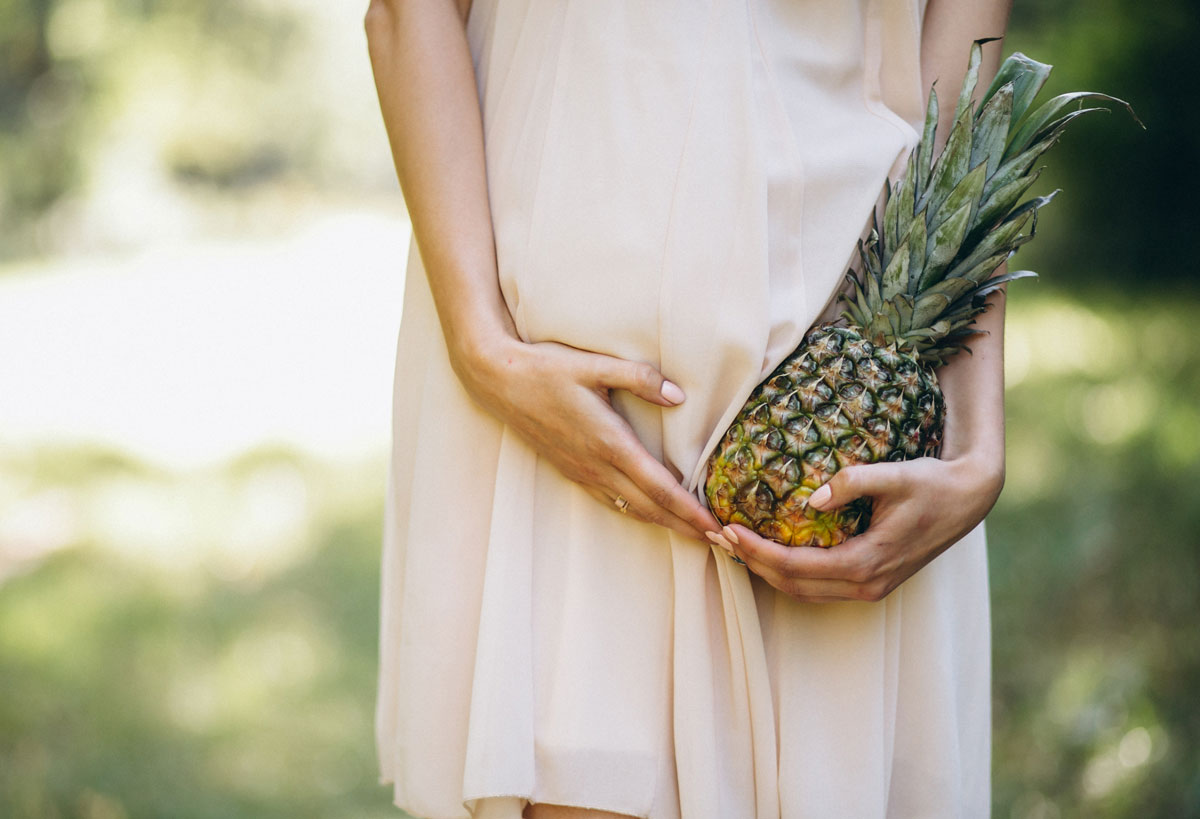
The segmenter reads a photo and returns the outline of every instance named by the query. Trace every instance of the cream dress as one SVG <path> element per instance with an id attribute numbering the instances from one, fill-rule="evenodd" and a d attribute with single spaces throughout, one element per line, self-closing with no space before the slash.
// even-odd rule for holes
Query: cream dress
<path id="1" fill-rule="evenodd" d="M 394 784 L 395 803 L 417 817 L 518 817 L 527 800 L 595 808 L 644 817 L 980 817 L 989 810 L 990 682 L 986 555 L 980 527 L 879 603 L 803 604 L 783 595 L 716 550 L 625 516 L 593 499 L 472 402 L 451 371 L 415 242 L 410 254 L 395 377 L 393 445 L 385 515 L 377 737 L 382 782 Z M 701 494 L 706 457 L 753 387 L 796 346 L 839 284 L 882 185 L 915 144 L 923 109 L 918 56 L 924 0 L 475 0 L 467 26 L 480 92 L 500 283 L 520 335 L 651 363 L 685 389 L 687 402 L 666 410 L 617 392 L 613 399 L 647 448 Z"/>

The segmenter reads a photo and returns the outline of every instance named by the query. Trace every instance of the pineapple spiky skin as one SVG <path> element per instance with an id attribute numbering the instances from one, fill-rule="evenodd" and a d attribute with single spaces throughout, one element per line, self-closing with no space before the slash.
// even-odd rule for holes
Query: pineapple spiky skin
<path id="1" fill-rule="evenodd" d="M 938 455 L 946 407 L 933 370 L 966 347 L 965 340 L 975 335 L 974 320 L 988 308 L 987 296 L 1010 281 L 1037 275 L 1029 271 L 996 273 L 997 268 L 1034 236 L 1038 211 L 1054 194 L 1019 201 L 1041 173 L 1034 163 L 1078 116 L 1106 107 L 1080 107 L 1086 100 L 1120 104 L 1133 113 L 1126 102 L 1094 91 L 1060 94 L 1035 109 L 1032 104 L 1052 68 L 1018 53 L 1008 56 L 976 107 L 972 107 L 985 39 L 973 43 L 946 145 L 933 156 L 939 111 L 936 93 L 931 90 L 921 140 L 910 154 L 903 179 L 886 186 L 886 204 L 867 240 L 859 243 L 860 270 L 847 273 L 849 288 L 840 296 L 846 326 L 820 325 L 753 393 L 709 459 L 706 495 L 715 516 L 725 524 L 739 523 L 768 538 L 790 546 L 834 546 L 866 528 L 870 517 L 869 499 L 861 499 L 835 511 L 821 512 L 808 508 L 808 497 L 839 470 L 851 465 Z"/>
<path id="2" fill-rule="evenodd" d="M 859 499 L 839 509 L 823 512 L 808 507 L 808 496 L 846 466 L 939 454 L 944 410 L 943 397 L 932 369 L 894 344 L 879 347 L 855 328 L 824 325 L 811 331 L 799 348 L 758 386 L 718 446 L 711 461 L 706 491 L 710 507 L 723 524 L 738 523 L 788 546 L 833 546 L 864 530 L 870 517 L 870 499 Z"/>

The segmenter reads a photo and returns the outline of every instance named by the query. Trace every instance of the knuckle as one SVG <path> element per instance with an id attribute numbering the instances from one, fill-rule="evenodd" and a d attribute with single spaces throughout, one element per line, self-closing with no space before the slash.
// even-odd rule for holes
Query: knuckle
<path id="1" fill-rule="evenodd" d="M 577 482 L 581 483 L 592 484 L 597 483 L 600 476 L 599 469 L 592 463 L 587 462 L 574 466 L 567 475 Z"/>
<path id="2" fill-rule="evenodd" d="M 613 368 L 609 360 L 602 356 L 596 356 L 590 359 L 588 367 L 588 372 L 592 381 L 599 385 L 608 386 L 613 379 Z"/>
<path id="3" fill-rule="evenodd" d="M 859 473 L 856 468 L 851 467 L 842 470 L 835 474 L 831 481 L 833 491 L 837 491 L 853 493 L 859 485 Z"/>
<path id="4" fill-rule="evenodd" d="M 658 387 L 658 381 L 657 374 L 653 368 L 646 364 L 637 364 L 635 371 L 635 381 L 639 387 L 649 392 L 657 391 Z"/>
<path id="5" fill-rule="evenodd" d="M 656 486 L 651 489 L 648 494 L 651 500 L 656 506 L 664 508 L 668 507 L 672 498 L 672 494 L 667 488 L 660 486 Z"/>
<path id="6" fill-rule="evenodd" d="M 862 585 L 866 585 L 871 583 L 875 577 L 876 573 L 876 566 L 872 561 L 866 560 L 860 560 L 851 565 L 847 573 L 847 579 L 855 583 Z"/>
<path id="7" fill-rule="evenodd" d="M 804 583 L 794 578 L 784 578 L 779 585 L 780 590 L 791 597 L 802 600 L 808 596 L 807 590 Z"/>
<path id="8" fill-rule="evenodd" d="M 870 602 L 869 590 L 866 584 L 856 584 L 850 591 L 851 598 L 858 601 Z"/>
<path id="9" fill-rule="evenodd" d="M 608 433 L 604 433 L 590 441 L 588 447 L 590 456 L 597 461 L 608 464 L 615 464 L 621 459 L 621 443 L 617 437 Z"/>
<path id="10" fill-rule="evenodd" d="M 598 459 L 609 449 L 603 436 L 599 435 L 588 437 L 583 443 L 583 450 L 587 457 L 594 459 Z"/>
<path id="11" fill-rule="evenodd" d="M 859 599 L 869 602 L 878 602 L 884 599 L 890 590 L 885 582 L 881 581 L 873 581 L 859 586 Z"/>

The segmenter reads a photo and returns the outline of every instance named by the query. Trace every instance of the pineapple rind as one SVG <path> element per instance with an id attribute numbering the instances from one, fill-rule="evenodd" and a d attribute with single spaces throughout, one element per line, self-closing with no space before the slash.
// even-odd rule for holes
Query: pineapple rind
<path id="1" fill-rule="evenodd" d="M 803 344 L 756 389 L 714 452 L 705 489 L 711 510 L 723 524 L 738 523 L 788 546 L 833 546 L 864 530 L 870 517 L 870 500 L 862 498 L 834 511 L 820 512 L 807 506 L 810 494 L 846 466 L 938 454 L 944 402 L 933 371 L 897 345 L 878 347 L 854 328 L 825 325 L 812 330 Z"/>

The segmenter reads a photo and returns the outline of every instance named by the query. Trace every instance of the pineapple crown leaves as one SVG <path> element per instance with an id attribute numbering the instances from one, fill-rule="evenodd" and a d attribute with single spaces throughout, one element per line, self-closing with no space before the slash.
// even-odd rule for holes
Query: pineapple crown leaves
<path id="1" fill-rule="evenodd" d="M 886 185 L 882 224 L 874 213 L 874 230 L 858 249 L 864 274 L 847 273 L 851 289 L 841 298 L 846 308 L 841 315 L 879 343 L 895 343 L 912 348 L 935 367 L 964 347 L 963 340 L 980 332 L 970 326 L 986 308 L 985 297 L 1010 280 L 1037 276 L 1030 270 L 994 275 L 997 268 L 1036 234 L 1037 213 L 1057 192 L 1020 201 L 1042 172 L 1033 163 L 1060 138 L 1067 126 L 1082 114 L 1111 110 L 1103 105 L 1083 106 L 1089 100 L 1121 105 L 1144 127 L 1127 102 L 1098 92 L 1063 93 L 1034 108 L 1033 103 L 1053 68 L 1017 52 L 1006 58 L 976 107 L 970 104 L 977 85 L 983 45 L 993 38 L 974 41 L 947 142 L 937 156 L 932 155 L 940 110 L 936 89 L 930 91 L 921 140 L 910 154 L 902 179 Z"/>

